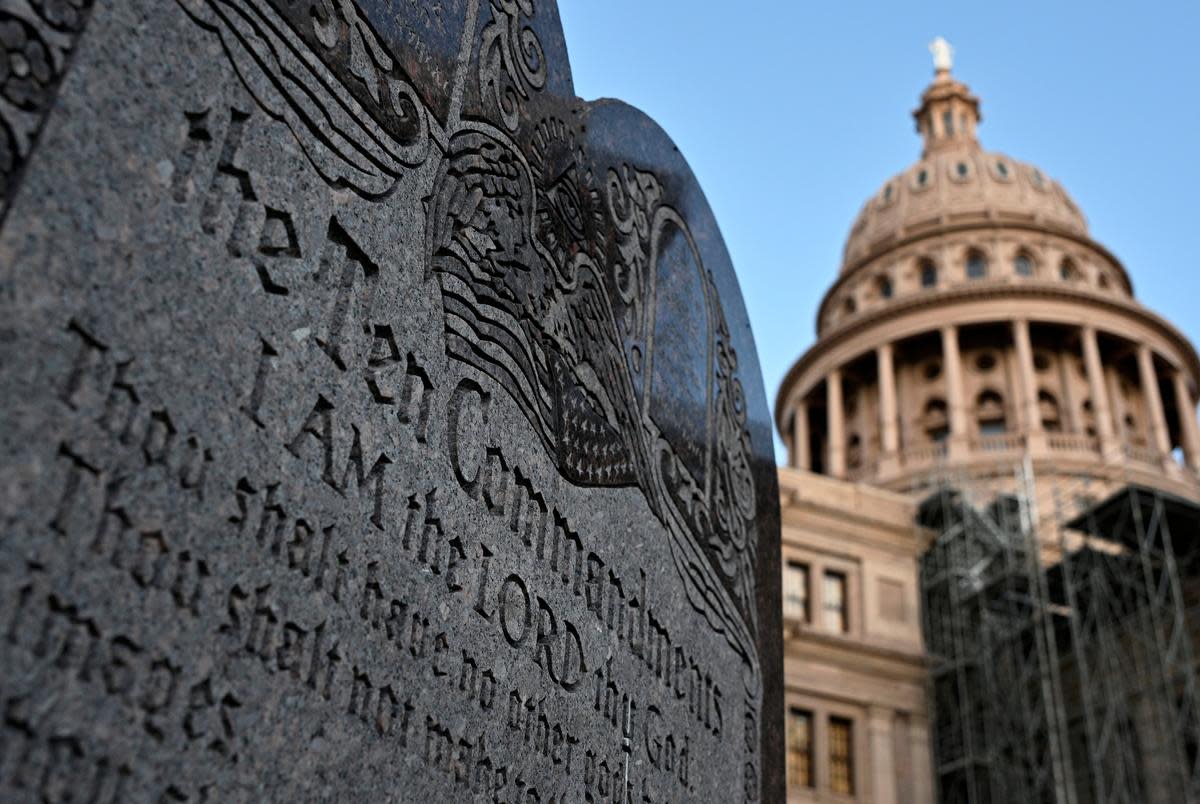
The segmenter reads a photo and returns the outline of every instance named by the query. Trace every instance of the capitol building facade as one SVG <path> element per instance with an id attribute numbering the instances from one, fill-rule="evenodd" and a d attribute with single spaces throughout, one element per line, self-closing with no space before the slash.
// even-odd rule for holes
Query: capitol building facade
<path id="1" fill-rule="evenodd" d="M 924 145 L 919 160 L 881 185 L 852 224 L 839 274 L 818 308 L 816 342 L 788 371 L 776 398 L 776 424 L 789 452 L 781 471 L 789 747 L 789 801 L 1182 801 L 1198 795 L 1200 739 L 1192 609 L 1200 590 L 1192 564 L 1192 543 L 1200 540 L 1200 429 L 1196 418 L 1200 357 L 1179 330 L 1137 300 L 1130 275 L 1117 257 L 1092 237 L 1081 209 L 1042 169 L 979 145 L 980 101 L 951 73 L 948 45 L 934 44 L 936 71 L 913 116 Z"/>

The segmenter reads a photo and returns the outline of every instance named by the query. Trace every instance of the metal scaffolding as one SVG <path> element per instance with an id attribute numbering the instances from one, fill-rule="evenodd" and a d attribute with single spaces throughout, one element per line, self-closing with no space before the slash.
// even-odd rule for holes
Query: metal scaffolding
<path id="1" fill-rule="evenodd" d="M 925 636 L 929 654 L 934 761 L 940 801 L 955 804 L 1091 804 L 1200 801 L 1200 693 L 1196 665 L 1200 598 L 1200 505 L 1153 489 L 1130 484 L 1095 504 L 1080 492 L 1069 495 L 1075 512 L 1068 519 L 1062 499 L 1080 488 L 1058 490 L 1053 512 L 1039 520 L 1029 462 L 1014 471 L 1013 491 L 981 502 L 966 483 L 941 482 L 920 506 L 920 523 L 936 535 L 920 562 Z"/>

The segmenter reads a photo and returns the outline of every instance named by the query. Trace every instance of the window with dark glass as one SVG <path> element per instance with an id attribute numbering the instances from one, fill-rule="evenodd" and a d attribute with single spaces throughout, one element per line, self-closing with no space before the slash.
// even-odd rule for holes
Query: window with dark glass
<path id="1" fill-rule="evenodd" d="M 920 270 L 921 284 L 923 288 L 931 288 L 937 285 L 937 267 L 930 261 L 926 260 L 921 263 Z"/>
<path id="2" fill-rule="evenodd" d="M 829 754 L 830 788 L 832 792 L 845 795 L 854 795 L 853 722 L 847 718 L 831 717 L 829 721 Z"/>
<path id="3" fill-rule="evenodd" d="M 1085 434 L 1090 437 L 1096 437 L 1095 417 L 1092 403 L 1090 399 L 1086 398 L 1081 402 L 1081 411 Z"/>
<path id="4" fill-rule="evenodd" d="M 1031 276 L 1033 272 L 1033 267 L 1031 259 L 1026 255 L 1022 254 L 1017 256 L 1014 260 L 1014 272 L 1020 276 Z"/>
<path id="5" fill-rule="evenodd" d="M 1079 278 L 1079 273 L 1073 262 L 1069 259 L 1064 259 L 1060 266 L 1060 276 L 1065 281 L 1073 281 Z"/>
<path id="6" fill-rule="evenodd" d="M 977 252 L 973 252 L 968 256 L 967 263 L 967 274 L 968 278 L 973 279 L 984 278 L 987 274 L 987 260 L 983 255 Z"/>
<path id="7" fill-rule="evenodd" d="M 1053 394 L 1045 390 L 1038 390 L 1038 407 L 1043 429 L 1048 432 L 1060 432 L 1062 428 L 1058 401 Z"/>
<path id="8" fill-rule="evenodd" d="M 934 443 L 939 443 L 945 440 L 949 434 L 949 423 L 947 405 L 943 399 L 931 399 L 926 405 L 924 413 L 924 429 L 930 441 Z"/>
<path id="9" fill-rule="evenodd" d="M 979 427 L 981 436 L 998 436 L 1003 435 L 1007 432 L 1005 420 L 1001 419 L 992 419 L 981 421 Z"/>
<path id="10" fill-rule="evenodd" d="M 893 285 L 891 279 L 885 276 L 882 276 L 877 279 L 877 286 L 879 294 L 882 299 L 890 299 L 893 295 Z"/>
<path id="11" fill-rule="evenodd" d="M 1006 419 L 1003 399 L 997 391 L 987 390 L 978 395 L 976 406 L 977 418 L 980 435 L 985 436 L 1003 435 L 1006 431 Z"/>
<path id="12" fill-rule="evenodd" d="M 954 132 L 954 126 L 953 117 L 950 112 L 945 112 L 943 115 L 943 123 L 944 133 L 951 136 Z"/>
<path id="13" fill-rule="evenodd" d="M 787 723 L 787 757 L 786 764 L 787 784 L 789 789 L 815 788 L 814 757 L 813 716 L 810 711 L 792 707 L 788 712 Z"/>
<path id="14" fill-rule="evenodd" d="M 855 469 L 861 467 L 863 461 L 862 448 L 862 440 L 858 434 L 851 434 L 847 440 L 846 451 L 846 461 L 848 468 Z"/>
<path id="15" fill-rule="evenodd" d="M 847 580 L 845 574 L 831 570 L 824 573 L 824 580 L 823 601 L 825 626 L 827 630 L 839 633 L 845 633 L 849 631 L 849 625 L 847 605 Z"/>
<path id="16" fill-rule="evenodd" d="M 788 561 L 785 566 L 783 582 L 784 611 L 785 616 L 799 620 L 806 623 L 810 622 L 809 587 L 809 565 L 796 561 Z"/>

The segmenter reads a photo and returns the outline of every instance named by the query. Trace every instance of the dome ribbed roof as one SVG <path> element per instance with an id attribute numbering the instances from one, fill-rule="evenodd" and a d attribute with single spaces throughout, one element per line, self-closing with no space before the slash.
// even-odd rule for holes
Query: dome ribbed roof
<path id="1" fill-rule="evenodd" d="M 925 143 L 922 159 L 887 181 L 865 204 L 852 225 L 843 254 L 843 273 L 901 240 L 953 226 L 999 223 L 1034 225 L 1078 235 L 1087 235 L 1086 219 L 1062 187 L 1037 168 L 1002 154 L 983 150 L 975 137 L 980 118 L 978 99 L 945 68 L 939 69 L 913 116 Z"/>
<path id="2" fill-rule="evenodd" d="M 843 272 L 869 256 L 908 236 L 972 222 L 999 222 L 1032 224 L 1082 235 L 1087 233 L 1086 219 L 1064 189 L 1033 166 L 999 153 L 984 151 L 976 145 L 965 145 L 954 148 L 938 150 L 887 181 L 865 204 L 852 225 L 843 254 Z"/>

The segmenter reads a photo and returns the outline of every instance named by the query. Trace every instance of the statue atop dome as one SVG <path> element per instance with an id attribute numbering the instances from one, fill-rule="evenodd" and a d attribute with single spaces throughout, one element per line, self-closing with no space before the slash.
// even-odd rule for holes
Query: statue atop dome
<path id="1" fill-rule="evenodd" d="M 940 36 L 937 36 L 928 46 L 929 51 L 933 57 L 935 70 L 938 72 L 950 72 L 952 65 L 954 50 L 950 43 Z"/>

